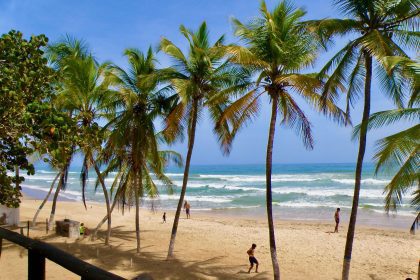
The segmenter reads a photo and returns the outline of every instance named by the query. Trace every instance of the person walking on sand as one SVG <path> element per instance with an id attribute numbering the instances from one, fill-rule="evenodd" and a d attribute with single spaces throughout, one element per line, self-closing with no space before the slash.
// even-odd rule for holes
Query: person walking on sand
<path id="1" fill-rule="evenodd" d="M 250 267 L 248 271 L 249 274 L 252 269 L 255 262 L 256 266 L 256 268 L 255 272 L 258 273 L 258 268 L 259 264 L 257 259 L 256 259 L 254 255 L 254 251 L 256 247 L 256 244 L 252 244 L 251 248 L 247 251 L 247 253 L 249 257 Z"/>
<path id="2" fill-rule="evenodd" d="M 166 223 L 166 212 L 164 212 L 163 217 L 163 223 Z"/>
<path id="3" fill-rule="evenodd" d="M 190 217 L 190 207 L 191 207 L 188 201 L 185 201 L 184 205 L 184 209 L 186 210 L 187 219 L 191 218 Z"/>
<path id="4" fill-rule="evenodd" d="M 340 208 L 337 208 L 337 209 L 334 216 L 336 225 L 335 224 L 335 228 L 334 233 L 338 233 L 338 228 L 340 220 Z"/>

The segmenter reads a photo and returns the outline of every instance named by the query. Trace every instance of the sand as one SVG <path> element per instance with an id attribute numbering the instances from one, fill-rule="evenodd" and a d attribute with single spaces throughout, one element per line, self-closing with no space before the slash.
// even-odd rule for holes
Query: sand
<path id="1" fill-rule="evenodd" d="M 51 205 L 49 201 L 39 216 L 37 227 L 30 230 L 30 236 L 38 238 L 62 249 L 88 262 L 129 279 L 143 273 L 148 273 L 156 279 L 272 279 L 272 271 L 268 240 L 268 231 L 264 219 L 249 219 L 227 215 L 192 212 L 192 219 L 186 220 L 184 214 L 180 221 L 176 243 L 176 259 L 169 261 L 165 261 L 174 212 L 167 211 L 167 224 L 162 223 L 162 211 L 154 212 L 145 209 L 141 209 L 141 254 L 135 254 L 134 208 L 131 212 L 115 212 L 113 216 L 113 230 L 110 246 L 103 246 L 104 226 L 98 240 L 92 242 L 89 238 L 75 240 L 56 236 L 52 233 L 45 235 L 45 220 L 49 215 Z M 277 246 L 282 279 L 340 279 L 347 225 L 342 225 L 338 234 L 329 233 L 333 230 L 333 224 L 292 221 L 276 221 Z M 388 229 L 380 229 L 358 226 L 354 243 L 351 273 L 351 279 L 404 279 L 408 276 L 416 280 L 420 254 L 420 235 L 410 235 L 408 230 Z M 4 240 L 2 255 L 0 261 L 0 279 L 27 279 L 27 251 Z M 82 203 L 59 201 L 56 213 L 56 219 L 68 218 L 83 222 L 92 229 L 106 212 L 105 207 L 98 203 L 88 203 L 88 210 L 84 209 Z M 77 276 L 47 260 L 47 279 L 79 279 Z M 31 220 L 41 201 L 24 199 L 21 208 L 21 221 Z M 254 254 L 260 262 L 260 272 L 248 274 L 248 259 L 246 253 L 252 242 L 258 244 Z"/>

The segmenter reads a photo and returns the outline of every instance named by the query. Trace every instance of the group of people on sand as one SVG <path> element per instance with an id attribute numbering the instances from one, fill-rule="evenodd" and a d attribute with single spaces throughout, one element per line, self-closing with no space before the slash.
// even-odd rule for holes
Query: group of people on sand
<path id="1" fill-rule="evenodd" d="M 191 206 L 189 202 L 187 201 L 185 201 L 184 204 L 183 208 L 185 209 L 186 213 L 187 219 L 190 219 L 190 210 Z M 165 211 L 162 217 L 163 223 L 166 223 L 166 213 Z"/>
<path id="2" fill-rule="evenodd" d="M 250 248 L 247 252 L 250 264 L 248 271 L 249 274 L 253 268 L 255 263 L 255 272 L 258 273 L 258 269 L 259 263 L 255 256 L 254 257 L 254 252 L 257 246 L 254 242 Z M 335 225 L 334 233 L 338 233 L 338 228 L 340 220 L 340 208 L 337 208 L 334 215 Z M 189 202 L 185 200 L 183 208 L 185 209 L 187 218 L 188 220 L 190 217 L 190 210 L 191 206 Z M 162 219 L 163 219 L 163 223 L 166 223 L 166 212 L 164 212 Z"/>
<path id="3" fill-rule="evenodd" d="M 254 254 L 254 250 L 255 250 L 257 245 L 253 243 L 251 247 L 247 252 L 249 258 L 250 266 L 248 272 L 249 273 L 250 273 L 255 263 L 255 272 L 258 273 L 258 269 L 259 263 L 257 259 L 255 258 Z M 338 233 L 338 228 L 340 220 L 340 208 L 337 208 L 334 215 L 335 225 L 334 233 Z"/>

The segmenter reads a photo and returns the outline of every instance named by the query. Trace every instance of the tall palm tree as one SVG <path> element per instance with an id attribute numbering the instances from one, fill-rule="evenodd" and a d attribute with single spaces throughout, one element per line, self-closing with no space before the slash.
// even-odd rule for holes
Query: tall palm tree
<path id="1" fill-rule="evenodd" d="M 190 165 L 194 146 L 196 129 L 205 107 L 209 111 L 211 119 L 214 121 L 218 119 L 225 103 L 227 102 L 230 94 L 240 91 L 248 84 L 246 72 L 230 63 L 226 56 L 226 52 L 223 46 L 224 36 L 220 37 L 214 44 L 210 44 L 208 27 L 204 21 L 196 32 L 192 31 L 181 25 L 180 31 L 187 41 L 189 46 L 188 53 L 184 54 L 179 47 L 166 38 L 161 39 L 160 49 L 174 60 L 175 64 L 168 70 L 173 88 L 177 94 L 177 103 L 166 119 L 166 126 L 164 132 L 166 139 L 171 142 L 179 138 L 183 139 L 185 128 L 188 135 L 188 148 L 184 170 L 183 182 L 172 229 L 167 258 L 172 258 L 181 210 L 185 195 L 188 181 Z M 221 136 L 226 133 L 223 126 L 214 131 Z"/>
<path id="2" fill-rule="evenodd" d="M 404 104 L 405 89 L 401 79 L 400 71 L 386 72 L 383 59 L 389 56 L 395 56 L 408 57 L 403 48 L 418 50 L 419 44 L 419 24 L 420 6 L 418 1 L 410 0 L 397 1 L 381 0 L 370 1 L 354 0 L 335 0 L 334 4 L 346 15 L 350 17 L 346 19 L 327 19 L 307 22 L 314 29 L 319 36 L 325 47 L 335 35 L 354 35 L 350 41 L 329 61 L 321 71 L 321 77 L 327 77 L 324 90 L 324 99 L 336 100 L 343 88 L 347 88 L 346 92 L 347 112 L 359 96 L 363 96 L 364 102 L 359 142 L 359 148 L 355 173 L 355 183 L 353 201 L 348 230 L 343 264 L 342 279 L 347 280 L 349 275 L 360 190 L 363 162 L 366 146 L 368 120 L 370 115 L 371 99 L 371 88 L 374 66 L 384 93 L 392 99 L 399 108 Z"/>
<path id="3" fill-rule="evenodd" d="M 62 109 L 70 113 L 77 120 L 81 133 L 80 149 L 84 156 L 81 174 L 83 201 L 86 208 L 85 197 L 86 184 L 88 177 L 88 170 L 93 167 L 100 182 L 106 203 L 107 215 L 109 216 L 107 234 L 105 240 L 105 244 L 109 244 L 109 240 L 111 232 L 110 202 L 108 193 L 97 162 L 102 147 L 101 146 L 104 140 L 104 134 L 99 124 L 99 120 L 103 117 L 103 105 L 106 100 L 113 92 L 110 90 L 109 85 L 103 74 L 108 64 L 99 65 L 94 58 L 88 51 L 81 41 L 68 38 L 63 41 L 51 46 L 49 52 L 54 64 L 58 69 L 62 77 L 60 88 L 56 101 L 58 106 Z"/>
<path id="4" fill-rule="evenodd" d="M 139 215 L 140 199 L 145 193 L 154 196 L 158 193 L 150 173 L 153 171 L 157 179 L 168 185 L 173 184 L 163 173 L 165 164 L 163 155 L 159 150 L 159 137 L 157 137 L 154 122 L 161 115 L 169 110 L 173 98 L 167 97 L 170 87 L 164 84 L 165 73 L 155 68 L 156 60 L 150 47 L 146 55 L 136 49 L 127 49 L 124 55 L 128 58 L 129 66 L 128 72 L 115 65 L 110 66 L 108 77 L 112 84 L 118 88 L 118 93 L 114 95 L 108 108 L 113 108 L 114 116 L 107 126 L 112 129 L 106 148 L 105 159 L 111 161 L 114 156 L 115 161 L 110 163 L 110 170 L 118 168 L 119 172 L 117 176 L 121 193 L 118 198 L 125 202 L 134 200 L 136 208 L 135 225 L 136 223 L 137 253 L 140 253 L 140 232 Z"/>
<path id="5" fill-rule="evenodd" d="M 376 162 L 376 174 L 381 171 L 394 174 L 393 178 L 385 188 L 385 212 L 396 211 L 398 206 L 400 206 L 406 193 L 412 191 L 412 197 L 411 204 L 420 214 L 420 174 L 417 167 L 420 166 L 420 124 L 415 124 L 414 126 L 391 135 L 377 141 L 374 158 Z M 420 63 L 401 57 L 389 57 L 384 59 L 387 71 L 401 71 L 407 81 L 404 83 L 409 84 L 412 92 L 411 97 L 408 103 L 408 108 L 396 109 L 378 112 L 371 115 L 369 119 L 368 130 L 393 124 L 401 121 L 410 122 L 420 120 L 420 96 L 418 96 L 420 81 Z M 410 231 L 414 233 L 415 227 L 418 222 L 419 213 L 412 226 Z M 360 133 L 360 124 L 354 130 L 354 138 Z"/>
<path id="6" fill-rule="evenodd" d="M 271 177 L 272 173 L 272 159 L 275 131 L 278 115 L 281 119 L 279 124 L 296 129 L 296 133 L 302 138 L 304 146 L 308 149 L 313 149 L 312 125 L 296 100 L 296 96 L 302 98 L 319 111 L 321 107 L 321 95 L 316 92 L 322 86 L 318 79 L 312 74 L 303 74 L 299 71 L 311 65 L 317 56 L 317 44 L 309 32 L 301 26 L 301 19 L 306 14 L 303 10 L 295 8 L 290 2 L 284 1 L 278 4 L 271 12 L 263 1 L 260 8 L 260 16 L 247 24 L 243 24 L 238 19 L 233 19 L 236 34 L 245 42 L 246 47 L 236 46 L 228 46 L 227 50 L 233 56 L 232 60 L 255 71 L 257 78 L 252 90 L 238 99 L 226 108 L 222 114 L 218 125 L 222 125 L 224 121 L 228 121 L 231 133 L 221 140 L 222 145 L 228 146 L 232 144 L 233 137 L 246 123 L 256 117 L 260 111 L 261 99 L 266 96 L 271 104 L 271 118 L 269 127 L 266 160 L 266 206 L 269 231 L 270 250 L 274 275 L 274 279 L 280 279 L 280 271 L 278 263 L 272 207 Z M 344 113 L 330 102 L 326 102 L 326 113 L 339 120 L 344 121 Z"/>

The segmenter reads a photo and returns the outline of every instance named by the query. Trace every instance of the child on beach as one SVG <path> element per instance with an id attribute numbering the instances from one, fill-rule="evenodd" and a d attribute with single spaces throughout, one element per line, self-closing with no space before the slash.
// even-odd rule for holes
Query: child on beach
<path id="1" fill-rule="evenodd" d="M 80 235 L 83 236 L 88 236 L 90 233 L 89 229 L 83 225 L 85 224 L 83 223 L 81 223 L 79 229 Z"/>
<path id="2" fill-rule="evenodd" d="M 256 268 L 255 272 L 258 273 L 258 268 L 259 264 L 257 259 L 256 259 L 254 255 L 254 251 L 256 247 L 256 244 L 252 244 L 252 246 L 247 252 L 247 253 L 249 257 L 250 267 L 248 271 L 249 274 L 250 272 L 253 267 L 254 263 L 256 264 Z"/>
<path id="3" fill-rule="evenodd" d="M 164 212 L 163 217 L 163 223 L 166 223 L 166 212 Z"/>
<path id="4" fill-rule="evenodd" d="M 334 216 L 336 224 L 335 227 L 334 233 L 338 233 L 338 229 L 340 218 L 340 208 L 337 208 L 337 209 Z"/>

